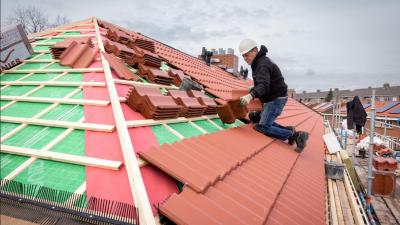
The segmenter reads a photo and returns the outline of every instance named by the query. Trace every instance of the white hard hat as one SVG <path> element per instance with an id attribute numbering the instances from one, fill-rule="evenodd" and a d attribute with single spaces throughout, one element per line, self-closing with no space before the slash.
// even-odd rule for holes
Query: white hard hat
<path id="1" fill-rule="evenodd" d="M 254 48 L 257 47 L 257 43 L 254 40 L 250 39 L 245 39 L 241 41 L 239 45 L 239 51 L 241 55 L 242 55 L 248 52 Z"/>

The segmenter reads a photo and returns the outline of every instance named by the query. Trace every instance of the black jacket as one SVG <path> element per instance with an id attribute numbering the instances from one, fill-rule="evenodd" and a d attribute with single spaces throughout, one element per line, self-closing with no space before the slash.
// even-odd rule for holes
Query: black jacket
<path id="1" fill-rule="evenodd" d="M 346 103 L 347 113 L 347 128 L 349 129 L 353 129 L 353 124 L 355 124 L 358 126 L 362 127 L 365 125 L 367 118 L 367 114 L 361 102 L 358 97 L 359 96 L 355 96 L 353 100 Z"/>
<path id="2" fill-rule="evenodd" d="M 260 50 L 254 59 L 251 65 L 254 84 L 254 88 L 250 89 L 250 94 L 255 98 L 259 98 L 261 102 L 265 103 L 270 101 L 278 97 L 282 97 L 287 96 L 287 86 L 282 75 L 280 70 L 278 66 L 267 57 L 266 54 L 268 52 L 267 48 L 262 44 Z"/>

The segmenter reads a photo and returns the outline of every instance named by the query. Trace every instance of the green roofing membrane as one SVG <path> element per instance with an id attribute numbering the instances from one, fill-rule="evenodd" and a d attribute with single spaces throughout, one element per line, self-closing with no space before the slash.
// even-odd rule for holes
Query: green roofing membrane
<path id="1" fill-rule="evenodd" d="M 4 153 L 0 153 L 0 176 L 2 180 L 4 178 L 13 171 L 20 165 L 25 161 L 29 158 L 28 157 L 13 155 Z"/>
<path id="2" fill-rule="evenodd" d="M 64 40 L 64 38 L 53 38 L 48 40 L 44 43 L 54 43 L 59 42 Z"/>
<path id="3" fill-rule="evenodd" d="M 40 45 L 39 46 L 35 46 L 34 45 L 33 50 L 36 51 L 51 50 L 50 49 L 51 46 L 45 45 Z"/>
<path id="4" fill-rule="evenodd" d="M 52 104 L 46 103 L 35 103 L 33 104 L 29 102 L 16 102 L 10 106 L 5 109 L 1 111 L 1 115 L 4 116 L 21 117 L 26 118 L 30 118 L 34 116 L 50 106 Z"/>
<path id="5" fill-rule="evenodd" d="M 65 128 L 49 127 L 33 125 L 29 125 L 25 127 L 25 128 L 13 135 L 1 144 L 7 145 L 35 149 L 41 149 L 44 147 L 57 137 L 66 130 Z"/>
<path id="6" fill-rule="evenodd" d="M 60 190 L 74 192 L 85 182 L 85 166 L 76 165 L 48 160 L 37 159 L 13 179 L 13 180 L 28 184 L 34 184 Z M 42 149 L 68 129 L 62 128 L 32 125 L 28 125 L 4 141 L 2 144 L 33 149 Z M 84 130 L 74 130 L 56 145 L 52 147 L 49 151 L 59 152 L 69 154 L 85 156 Z M 84 115 L 84 108 L 80 105 L 59 104 L 39 118 L 48 120 L 77 121 L 81 119 Z M 2 116 L 11 116 L 15 117 L 32 118 L 53 104 L 47 103 L 17 102 L 1 111 Z M 0 153 L 1 165 L 0 175 L 3 179 L 29 158 L 15 155 Z M 46 86 L 28 95 L 34 97 L 62 98 L 78 88 L 76 87 Z M 10 86 L 3 89 L 1 95 L 7 95 L 20 96 L 39 86 Z M 22 81 L 50 81 L 61 73 L 41 73 L 32 75 Z M 18 127 L 21 124 L 1 122 L 1 135 L 3 136 Z M 79 73 L 74 73 L 65 75 L 57 81 L 83 81 L 83 74 Z M 2 81 L 9 81 L 18 79 L 25 75 L 21 74 L 6 74 L 1 76 Z M 48 63 L 31 63 L 24 65 L 23 69 L 35 69 L 40 68 Z M 72 98 L 79 99 L 83 97 L 82 90 L 72 96 Z M 1 101 L 2 106 L 11 101 Z M 56 62 L 54 68 L 60 68 Z M 43 196 L 48 200 L 50 196 Z"/>
<path id="7" fill-rule="evenodd" d="M 166 143 L 171 144 L 175 142 L 181 140 L 176 135 L 172 133 L 166 128 L 162 125 L 155 125 L 151 127 L 153 132 L 156 138 L 159 145 L 162 145 Z M 190 124 L 185 122 L 186 123 L 172 123 L 167 125 L 186 138 L 190 138 L 196 136 L 203 135 L 203 133 L 195 127 Z M 203 129 L 208 133 L 212 133 L 220 130 L 208 120 L 199 120 L 192 123 L 194 123 Z M 238 126 L 244 124 L 238 120 L 232 124 L 223 124 L 220 119 L 217 118 L 212 120 L 221 127 L 226 129 Z"/>
<path id="8" fill-rule="evenodd" d="M 56 77 L 57 76 L 61 74 L 59 73 L 36 73 L 32 75 L 31 75 L 26 78 L 20 81 L 49 81 Z"/>
<path id="9" fill-rule="evenodd" d="M 35 97 L 39 97 L 58 98 L 62 98 L 64 97 L 73 91 L 77 89 L 77 87 L 73 87 L 55 86 L 45 86 L 32 94 L 29 96 Z"/>
<path id="10" fill-rule="evenodd" d="M 23 64 L 15 68 L 15 70 L 36 70 L 46 66 L 50 64 L 46 62 L 29 62 L 24 64 Z"/>
<path id="11" fill-rule="evenodd" d="M 197 121 L 193 121 L 193 123 L 194 123 L 203 129 L 208 133 L 212 133 L 220 130 L 213 124 L 207 120 L 199 120 Z"/>
<path id="12" fill-rule="evenodd" d="M 37 57 L 34 59 L 42 59 L 40 60 L 47 59 L 52 59 L 52 57 L 53 59 L 52 54 L 48 53 L 49 54 L 44 54 Z"/>
<path id="13" fill-rule="evenodd" d="M 9 74 L 4 74 L 0 76 L 0 81 L 4 82 L 5 81 L 15 81 L 19 79 L 28 74 L 29 73 L 13 73 Z"/>
<path id="14" fill-rule="evenodd" d="M 7 104 L 11 102 L 12 101 L 6 100 L 0 100 L 0 107 L 2 107 Z"/>
<path id="15" fill-rule="evenodd" d="M 219 118 L 212 119 L 213 123 L 214 122 L 222 128 L 226 129 L 239 126 L 244 124 L 242 123 L 244 122 L 239 121 L 241 120 L 236 120 L 234 123 L 230 124 L 223 123 Z"/>
<path id="16" fill-rule="evenodd" d="M 203 133 L 199 130 L 193 126 L 188 123 L 174 123 L 172 124 L 168 124 L 171 128 L 175 130 L 179 133 L 186 138 L 190 138 L 190 137 L 202 135 Z"/>
<path id="17" fill-rule="evenodd" d="M 154 134 L 160 146 L 161 145 L 166 143 L 171 144 L 175 142 L 181 140 L 175 135 L 168 130 L 162 125 L 156 125 L 151 127 Z"/>
<path id="18" fill-rule="evenodd" d="M 7 95 L 16 96 L 20 96 L 25 94 L 33 89 L 37 87 L 38 86 L 30 86 L 24 85 L 22 86 L 10 86 L 5 88 L 1 90 L 1 95 Z"/>
<path id="19" fill-rule="evenodd" d="M 56 81 L 65 82 L 69 81 L 76 82 L 81 82 L 83 79 L 83 74 L 81 73 L 69 73 L 65 75 L 64 75 L 56 80 Z"/>

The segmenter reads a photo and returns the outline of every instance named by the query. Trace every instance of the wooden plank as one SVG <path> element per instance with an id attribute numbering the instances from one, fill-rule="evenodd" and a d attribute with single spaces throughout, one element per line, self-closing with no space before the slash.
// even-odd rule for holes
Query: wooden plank
<path id="1" fill-rule="evenodd" d="M 49 50 L 34 50 L 34 53 L 44 54 L 51 53 L 51 51 Z"/>
<path id="2" fill-rule="evenodd" d="M 101 54 L 101 58 L 107 85 L 117 129 L 119 140 L 121 147 L 130 186 L 135 205 L 138 209 L 139 213 L 139 221 L 140 225 L 155 225 L 155 221 L 153 216 L 152 209 L 150 204 L 141 174 L 139 164 L 134 151 L 122 109 L 111 71 L 108 63 L 103 54 L 105 52 L 97 20 L 94 16 L 93 21 L 95 28 L 97 41 Z"/>
<path id="3" fill-rule="evenodd" d="M 205 120 L 214 118 L 218 118 L 218 116 L 217 115 L 214 115 L 210 116 L 203 116 L 190 118 L 180 117 L 174 119 L 156 120 L 151 119 L 139 120 L 126 121 L 126 123 L 129 128 L 134 127 L 149 126 L 165 124 L 177 123 L 194 121 L 201 120 Z"/>
<path id="4" fill-rule="evenodd" d="M 162 88 L 178 90 L 180 88 L 173 85 L 169 86 L 168 85 L 164 85 L 152 83 L 147 83 L 135 81 L 124 80 L 120 79 L 114 79 L 114 82 L 117 84 L 123 84 L 133 86 L 138 86 L 153 87 Z"/>
<path id="5" fill-rule="evenodd" d="M 24 63 L 34 63 L 39 62 L 44 63 L 49 62 L 47 63 L 52 62 L 58 62 L 56 63 L 60 62 L 60 60 L 48 59 L 26 59 L 28 60 L 23 60 Z"/>
<path id="6" fill-rule="evenodd" d="M 17 101 L 30 102 L 51 103 L 71 104 L 76 105 L 88 105 L 103 106 L 107 106 L 110 102 L 111 101 L 99 100 L 78 99 L 58 98 L 53 98 L 37 97 L 33 97 L 25 96 L 27 97 L 21 96 L 3 96 L 5 95 L 1 96 L 0 97 L 3 100 L 10 100 Z"/>
<path id="7" fill-rule="evenodd" d="M 10 73 L 60 73 L 64 72 L 73 73 L 81 72 L 79 73 L 90 72 L 103 72 L 103 68 L 79 68 L 75 69 L 71 68 L 69 69 L 47 69 L 39 70 L 41 69 L 32 70 L 28 69 L 20 70 L 15 70 L 17 69 L 3 71 L 3 73 L 9 74 Z"/>
<path id="8" fill-rule="evenodd" d="M 176 136 L 181 139 L 185 139 L 183 138 L 185 137 L 178 132 L 166 124 L 162 124 L 165 128 Z"/>
<path id="9" fill-rule="evenodd" d="M 338 223 L 339 225 L 343 225 L 345 224 L 344 221 L 343 214 L 338 192 L 337 187 L 336 181 L 332 181 L 333 192 L 334 196 L 335 203 L 337 216 L 338 218 Z"/>
<path id="10" fill-rule="evenodd" d="M 5 85 L 36 85 L 55 86 L 85 86 L 104 87 L 106 83 L 102 82 L 74 82 L 70 81 L 66 82 L 52 81 L 5 81 L 1 83 Z"/>
<path id="11" fill-rule="evenodd" d="M 60 61 L 61 60 L 49 59 L 26 59 L 28 60 L 23 60 L 24 63 L 39 63 L 37 62 L 44 63 L 48 63 L 52 62 L 59 63 Z M 100 58 L 95 58 L 94 62 L 95 61 L 100 61 Z"/>
<path id="12" fill-rule="evenodd" d="M 35 125 L 48 126 L 54 127 L 71 128 L 79 129 L 84 130 L 100 131 L 109 132 L 113 132 L 116 126 L 112 125 L 102 124 L 89 123 L 73 122 L 66 121 L 48 120 L 41 119 L 25 118 L 6 116 L 1 116 L 0 119 L 4 122 L 19 123 L 23 123 Z"/>
<path id="13" fill-rule="evenodd" d="M 95 32 L 95 29 L 93 28 L 84 28 L 80 29 L 73 29 L 69 30 L 65 29 L 57 29 L 53 31 L 55 32 L 88 32 L 92 31 Z"/>
<path id="14" fill-rule="evenodd" d="M 61 162 L 80 165 L 87 166 L 102 168 L 104 169 L 119 170 L 122 165 L 122 162 L 103 159 L 91 157 L 68 154 L 57 152 L 47 151 L 43 151 L 39 150 L 20 147 L 11 146 L 7 145 L 1 145 L 0 151 L 5 153 L 19 155 L 39 158 L 48 160 Z"/>
<path id="15" fill-rule="evenodd" d="M 40 40 L 45 39 L 49 39 L 64 38 L 68 38 L 85 37 L 93 37 L 96 35 L 94 34 L 77 34 L 75 35 L 65 35 L 49 36 L 39 36 L 33 37 L 33 39 Z"/>
<path id="16" fill-rule="evenodd" d="M 351 184 L 349 176 L 347 172 L 347 169 L 345 169 L 344 183 L 348 197 L 352 212 L 353 216 L 353 218 L 356 224 L 359 225 L 365 224 L 363 218 L 360 208 L 362 209 L 362 208 L 359 201 L 357 202 L 358 197 L 354 190 L 351 186 Z"/>
<path id="17" fill-rule="evenodd" d="M 337 216 L 336 205 L 334 197 L 333 188 L 332 180 L 330 179 L 328 179 L 328 187 L 329 199 L 330 209 L 331 221 L 332 225 L 338 225 L 338 220 Z"/>
<path id="18" fill-rule="evenodd" d="M 346 190 L 345 190 L 343 181 L 338 181 L 337 179 L 336 184 L 337 182 L 337 188 L 342 208 L 343 217 L 344 221 L 344 224 L 349 225 L 353 225 L 354 223 L 353 217 L 352 214 L 350 207 L 348 198 L 346 194 Z"/>

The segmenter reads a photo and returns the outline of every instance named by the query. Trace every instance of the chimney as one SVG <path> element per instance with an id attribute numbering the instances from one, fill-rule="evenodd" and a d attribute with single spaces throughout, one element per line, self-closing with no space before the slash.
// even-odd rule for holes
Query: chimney
<path id="1" fill-rule="evenodd" d="M 320 93 L 320 89 L 317 89 L 317 93 Z"/>
<path id="2" fill-rule="evenodd" d="M 301 92 L 304 94 L 306 94 L 306 91 Z"/>
<path id="3" fill-rule="evenodd" d="M 372 89 L 372 87 L 370 86 L 368 86 L 368 89 Z"/>
<path id="4" fill-rule="evenodd" d="M 384 83 L 383 86 L 384 89 L 389 89 L 390 85 L 389 83 Z"/>
<path id="5" fill-rule="evenodd" d="M 334 91 L 337 92 L 339 91 L 339 88 L 334 88 Z"/>

